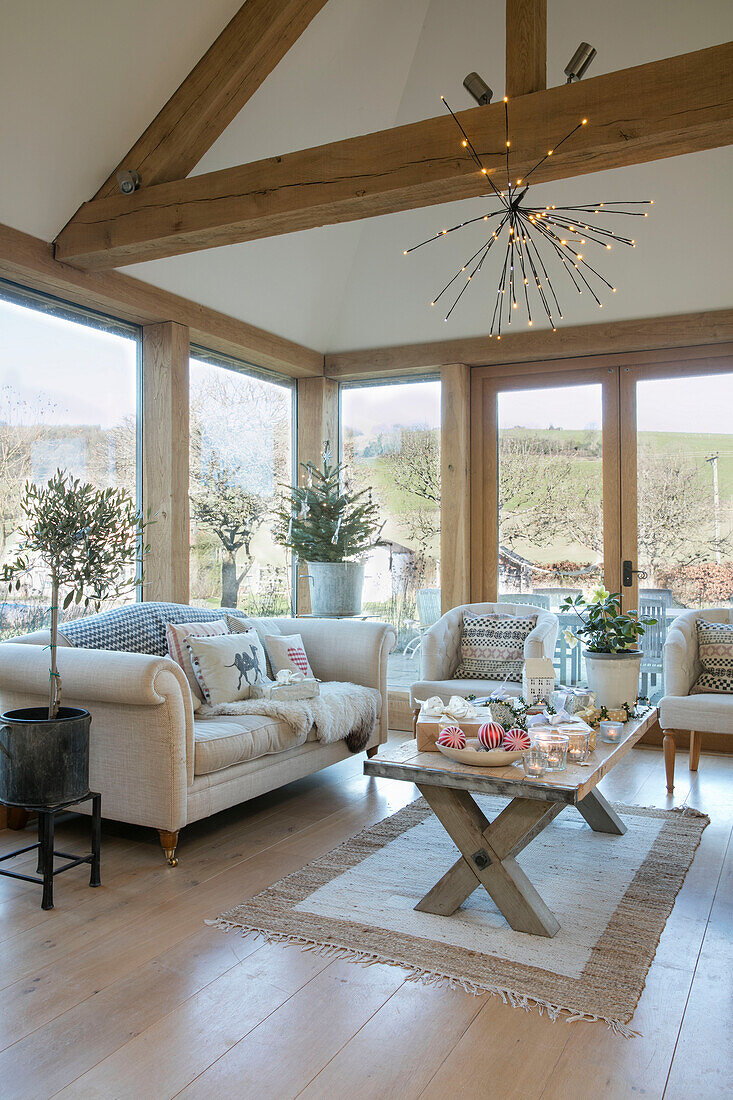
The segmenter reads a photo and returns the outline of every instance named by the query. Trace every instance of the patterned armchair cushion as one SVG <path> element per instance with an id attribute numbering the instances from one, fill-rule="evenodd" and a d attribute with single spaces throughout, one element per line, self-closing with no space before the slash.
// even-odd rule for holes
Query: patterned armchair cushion
<path id="1" fill-rule="evenodd" d="M 690 694 L 714 693 L 719 694 L 733 694 L 733 624 L 708 621 L 699 617 L 696 622 L 699 661 L 702 667 L 702 671 L 690 690 Z"/>
<path id="2" fill-rule="evenodd" d="M 463 613 L 463 626 L 460 645 L 461 661 L 454 674 L 454 679 L 479 679 L 521 682 L 524 657 L 524 643 L 536 624 L 537 616 L 516 617 L 499 613 L 477 614 L 465 609 Z"/>
<path id="3" fill-rule="evenodd" d="M 228 616 L 244 618 L 245 614 L 237 609 L 223 608 L 209 609 L 163 602 L 143 602 L 115 608 L 96 614 L 61 624 L 61 633 L 73 647 L 130 652 L 162 656 L 167 653 L 166 627 L 169 623 L 210 622 Z"/>

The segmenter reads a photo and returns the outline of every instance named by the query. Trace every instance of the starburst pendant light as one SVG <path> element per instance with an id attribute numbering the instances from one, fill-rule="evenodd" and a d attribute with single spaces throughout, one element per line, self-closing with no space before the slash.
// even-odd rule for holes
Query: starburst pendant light
<path id="1" fill-rule="evenodd" d="M 447 294 L 447 302 L 454 296 L 443 320 L 448 320 L 471 282 L 482 269 L 492 249 L 501 241 L 503 252 L 495 300 L 489 307 L 492 312 L 490 335 L 501 339 L 502 331 L 524 313 L 528 326 L 533 326 L 533 300 L 535 313 L 544 311 L 554 332 L 564 313 L 560 301 L 566 289 L 582 295 L 585 290 L 601 309 L 601 294 L 617 290 L 585 257 L 584 249 L 610 250 L 615 243 L 634 248 L 636 241 L 611 229 L 616 218 L 648 217 L 646 212 L 627 208 L 653 204 L 653 200 L 626 202 L 602 202 L 572 206 L 530 206 L 527 199 L 530 176 L 588 121 L 583 119 L 536 163 L 525 176 L 511 180 L 508 101 L 505 96 L 506 186 L 502 191 L 496 186 L 458 118 L 441 95 L 441 99 L 462 134 L 461 145 L 487 180 L 498 204 L 496 209 L 439 231 L 435 235 L 403 252 L 407 255 L 466 226 L 488 223 L 491 233 L 468 258 L 430 304 L 435 307 Z M 502 256 L 501 245 L 494 254 Z"/>

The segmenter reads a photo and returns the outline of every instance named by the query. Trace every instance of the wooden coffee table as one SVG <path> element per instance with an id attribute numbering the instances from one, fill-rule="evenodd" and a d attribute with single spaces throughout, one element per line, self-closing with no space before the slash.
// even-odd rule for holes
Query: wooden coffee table
<path id="1" fill-rule="evenodd" d="M 525 779 L 521 764 L 500 768 L 480 768 L 463 765 L 435 752 L 418 752 L 414 741 L 380 746 L 378 755 L 364 764 L 365 774 L 415 783 L 462 855 L 415 907 L 419 911 L 450 916 L 476 888 L 483 885 L 514 930 L 551 937 L 559 931 L 559 923 L 517 862 L 515 857 L 568 805 L 576 806 L 593 831 L 623 836 L 627 828 L 596 786 L 602 777 L 610 771 L 657 720 L 657 711 L 653 707 L 643 718 L 626 722 L 622 740 L 616 744 L 597 743 L 587 765 L 569 765 L 565 771 L 550 773 L 540 779 Z M 490 823 L 470 793 L 512 796 L 511 803 Z"/>

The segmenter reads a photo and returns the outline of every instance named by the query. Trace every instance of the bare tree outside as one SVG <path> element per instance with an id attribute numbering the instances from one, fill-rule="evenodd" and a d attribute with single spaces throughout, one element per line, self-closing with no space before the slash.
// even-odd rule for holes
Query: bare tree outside
<path id="1" fill-rule="evenodd" d="M 193 361 L 190 397 L 190 487 L 192 528 L 192 592 L 198 602 L 216 602 L 223 606 L 237 606 L 242 598 L 242 583 L 253 576 L 257 557 L 253 543 L 266 540 L 270 560 L 260 572 L 257 592 L 249 582 L 246 596 L 249 610 L 267 610 L 288 600 L 289 580 L 284 553 L 270 544 L 269 531 L 276 492 L 281 483 L 290 482 L 291 428 L 291 401 L 288 389 L 239 372 Z"/>

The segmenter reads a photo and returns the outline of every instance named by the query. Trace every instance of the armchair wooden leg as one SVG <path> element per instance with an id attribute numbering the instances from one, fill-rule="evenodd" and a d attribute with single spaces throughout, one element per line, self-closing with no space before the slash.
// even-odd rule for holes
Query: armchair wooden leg
<path id="1" fill-rule="evenodd" d="M 178 841 L 179 831 L 171 832 L 162 830 L 158 830 L 161 844 L 167 862 L 169 866 L 174 867 L 178 865 L 178 860 L 175 854 Z"/>
<path id="2" fill-rule="evenodd" d="M 667 789 L 671 794 L 674 787 L 674 773 L 676 745 L 674 731 L 665 731 L 664 732 L 663 747 L 666 773 Z"/>
<path id="3" fill-rule="evenodd" d="M 370 759 L 377 755 L 378 750 L 378 746 L 373 746 L 366 749 L 366 756 Z"/>
<path id="4" fill-rule="evenodd" d="M 701 748 L 701 733 L 698 731 L 690 731 L 689 754 L 689 771 L 698 771 L 699 760 Z"/>
<path id="5" fill-rule="evenodd" d="M 413 737 L 416 738 L 417 736 L 417 724 L 418 718 L 420 711 L 420 707 L 416 708 L 413 708 L 412 716 L 413 722 Z"/>

